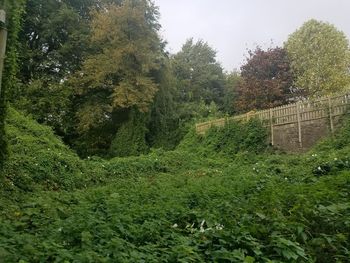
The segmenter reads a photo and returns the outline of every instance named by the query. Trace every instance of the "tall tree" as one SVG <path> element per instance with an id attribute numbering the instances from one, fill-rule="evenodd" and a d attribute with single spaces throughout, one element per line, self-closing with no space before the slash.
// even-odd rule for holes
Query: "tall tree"
<path id="1" fill-rule="evenodd" d="M 22 44 L 21 57 L 21 78 L 25 83 L 33 79 L 45 78 L 52 80 L 60 81 L 80 67 L 83 55 L 87 48 L 87 42 L 89 33 L 88 20 L 83 18 L 70 4 L 62 1 L 52 0 L 28 0 L 26 7 L 26 15 L 24 21 L 23 31 L 21 32 L 20 39 Z"/>
<path id="2" fill-rule="evenodd" d="M 66 84 L 66 80 L 70 78 L 81 66 L 84 57 L 91 52 L 88 42 L 90 33 L 91 10 L 100 10 L 106 2 L 120 3 L 122 0 L 27 0 L 23 29 L 20 33 L 20 72 L 19 77 L 22 83 L 10 89 L 9 98 L 16 108 L 31 114 L 37 121 L 52 126 L 56 133 L 68 139 L 73 126 L 72 115 L 72 89 Z"/>
<path id="3" fill-rule="evenodd" d="M 26 0 L 26 13 L 24 19 L 24 25 L 20 35 L 21 49 L 21 78 L 26 83 L 33 79 L 46 79 L 60 81 L 80 68 L 83 59 L 90 51 L 88 48 L 88 42 L 90 34 L 90 22 L 92 18 L 92 10 L 100 10 L 107 3 L 111 3 L 120 4 L 122 0 Z"/>
<path id="4" fill-rule="evenodd" d="M 234 71 L 226 75 L 224 98 L 224 102 L 223 107 L 224 112 L 230 115 L 233 115 L 237 110 L 235 106 L 236 100 L 238 99 L 237 95 L 238 91 L 238 87 L 241 82 L 241 76 L 239 72 L 238 71 Z"/>
<path id="5" fill-rule="evenodd" d="M 61 1 L 53 0 L 27 0 L 24 6 L 25 10 L 22 29 L 19 33 L 18 58 L 19 64 L 17 77 L 20 82 L 8 91 L 8 100 L 17 108 L 32 115 L 39 123 L 44 123 L 53 127 L 56 133 L 62 136 L 66 136 L 67 126 L 65 119 L 68 119 L 68 114 L 70 109 L 72 94 L 71 90 L 64 83 L 66 79 L 80 67 L 83 55 L 87 50 L 87 41 L 89 33 L 88 18 L 83 17 L 77 4 L 78 0 Z M 85 1 L 90 5 L 98 0 Z"/>
<path id="6" fill-rule="evenodd" d="M 82 134 L 109 124 L 116 126 L 123 125 L 119 120 L 131 118 L 130 114 L 144 113 L 148 111 L 158 88 L 153 76 L 159 68 L 159 63 L 162 58 L 162 44 L 158 34 L 159 26 L 158 21 L 159 12 L 150 0 L 125 0 L 119 5 L 106 5 L 103 9 L 93 12 L 91 43 L 95 53 L 89 56 L 84 62 L 81 70 L 74 81 L 79 107 L 77 114 L 78 120 L 78 130 Z"/>
<path id="7" fill-rule="evenodd" d="M 161 64 L 160 68 L 155 75 L 154 73 L 155 81 L 160 84 L 151 108 L 150 115 L 150 120 L 148 124 L 147 142 L 150 146 L 155 148 L 174 149 L 183 136 L 179 130 L 179 112 L 178 108 L 179 104 L 176 100 L 177 91 L 175 86 L 176 81 L 172 73 L 171 67 L 167 56 Z"/>
<path id="8" fill-rule="evenodd" d="M 246 63 L 241 68 L 241 74 L 242 80 L 238 86 L 237 94 L 238 98 L 236 102 L 236 106 L 239 111 L 244 111 L 268 108 L 278 106 L 286 103 L 294 96 L 292 92 L 292 83 L 293 79 L 290 69 L 290 64 L 286 52 L 282 47 L 270 48 L 265 51 L 258 47 L 253 51 L 249 51 L 249 56 Z"/>
<path id="9" fill-rule="evenodd" d="M 349 72 L 350 64 L 350 59 L 349 42 L 344 33 L 340 31 L 331 24 L 312 19 L 303 24 L 302 27 L 290 35 L 285 45 L 291 61 L 291 66 L 296 79 L 294 85 L 308 92 L 311 95 L 325 95 L 339 91 L 345 88 L 350 82 L 350 76 Z"/>
<path id="10" fill-rule="evenodd" d="M 189 102 L 194 101 L 198 102 L 202 99 L 208 104 L 213 101 L 217 104 L 222 105 L 223 103 L 224 86 L 225 80 L 222 67 L 216 60 L 216 51 L 209 46 L 206 42 L 200 40 L 194 43 L 193 39 L 189 39 L 183 46 L 181 51 L 176 54 L 173 58 L 173 65 L 175 77 L 178 79 L 178 86 L 181 99 Z"/>

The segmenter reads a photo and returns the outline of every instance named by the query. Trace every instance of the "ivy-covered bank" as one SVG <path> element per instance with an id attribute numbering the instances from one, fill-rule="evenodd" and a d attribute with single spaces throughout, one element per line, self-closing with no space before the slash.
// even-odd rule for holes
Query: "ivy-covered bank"
<path id="1" fill-rule="evenodd" d="M 223 129 L 209 132 L 206 137 L 199 137 L 191 131 L 175 151 L 152 150 L 147 156 L 107 159 L 92 157 L 82 160 L 58 139 L 49 128 L 38 124 L 11 108 L 7 124 L 9 139 L 10 158 L 1 177 L 0 198 L 0 262 L 348 262 L 349 257 L 350 209 L 350 122 L 338 135 L 323 142 L 310 152 L 300 156 L 275 153 L 265 145 L 264 134 L 258 123 L 253 121 L 246 124 L 233 124 Z"/>
<path id="2" fill-rule="evenodd" d="M 5 122 L 7 107 L 7 98 L 10 93 L 14 93 L 17 88 L 16 85 L 18 84 L 17 77 L 18 72 L 19 68 L 18 62 L 19 58 L 19 43 L 18 38 L 20 30 L 21 30 L 22 16 L 24 12 L 25 0 L 15 0 L 17 1 L 2 0 L 0 3 L 0 9 L 5 10 L 7 19 L 6 23 L 0 26 L 7 28 L 8 32 L 7 37 L 7 46 L 4 67 L 3 77 L 1 85 L 0 100 L 0 171 L 2 168 L 3 163 L 7 156 L 7 146 L 5 130 Z"/>

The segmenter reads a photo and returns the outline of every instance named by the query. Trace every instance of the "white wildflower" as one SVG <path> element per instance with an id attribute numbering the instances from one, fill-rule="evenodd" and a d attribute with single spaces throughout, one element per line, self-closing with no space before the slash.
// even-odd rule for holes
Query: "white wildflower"
<path id="1" fill-rule="evenodd" d="M 221 224 L 217 224 L 215 228 L 218 230 L 221 230 L 225 227 Z"/>
<path id="2" fill-rule="evenodd" d="M 320 165 L 317 169 L 320 171 L 322 171 L 322 167 L 321 169 Z"/>
<path id="3" fill-rule="evenodd" d="M 177 228 L 178 226 L 179 225 L 175 223 L 172 227 L 173 228 Z"/>
<path id="4" fill-rule="evenodd" d="M 200 225 L 200 231 L 201 233 L 205 232 L 204 226 L 205 222 L 205 220 L 203 220 Z"/>

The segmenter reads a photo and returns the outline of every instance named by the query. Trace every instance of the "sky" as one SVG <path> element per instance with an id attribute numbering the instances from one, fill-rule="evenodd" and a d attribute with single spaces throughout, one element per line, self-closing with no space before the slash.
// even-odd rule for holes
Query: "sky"
<path id="1" fill-rule="evenodd" d="M 253 49 L 258 45 L 264 48 L 282 46 L 290 34 L 299 28 L 303 23 L 312 18 L 331 23 L 346 34 L 350 40 L 350 0 L 154 0 L 160 11 L 161 16 L 160 21 L 162 26 L 161 35 L 168 43 L 167 50 L 173 54 L 179 51 L 187 39 L 192 37 L 196 40 L 201 39 L 207 42 L 211 47 L 217 51 L 217 59 L 222 65 L 226 71 L 232 71 L 244 64 L 248 49 Z"/>

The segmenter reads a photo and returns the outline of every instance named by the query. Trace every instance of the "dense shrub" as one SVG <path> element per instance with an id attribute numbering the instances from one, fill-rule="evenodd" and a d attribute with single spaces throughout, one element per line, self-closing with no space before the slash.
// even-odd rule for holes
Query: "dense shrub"
<path id="1" fill-rule="evenodd" d="M 191 130 L 186 136 L 179 146 L 178 148 L 181 149 L 193 151 L 206 155 L 216 153 L 220 153 L 226 156 L 232 156 L 240 152 L 260 153 L 268 148 L 267 139 L 267 131 L 258 120 L 252 119 L 247 122 L 239 122 L 233 121 L 222 127 L 213 127 L 204 135 L 200 135 L 196 134 L 195 130 Z"/>
<path id="2" fill-rule="evenodd" d="M 128 121 L 121 126 L 115 136 L 115 138 L 112 142 L 110 149 L 110 155 L 113 157 L 118 156 L 122 157 L 127 156 L 133 156 L 142 154 L 148 152 L 148 147 L 146 143 L 146 136 L 147 130 L 146 125 L 147 119 L 146 114 L 142 113 L 135 109 L 134 109 L 129 113 L 129 117 Z"/>
<path id="3" fill-rule="evenodd" d="M 75 178 L 80 178 L 83 173 L 85 164 L 59 139 L 53 133 L 51 128 L 40 125 L 29 118 L 10 108 L 8 113 L 7 124 L 7 130 L 9 145 L 9 151 L 10 157 L 4 168 L 4 175 L 9 184 L 12 184 L 24 190 L 30 190 L 36 184 L 44 185 L 49 189 L 61 188 L 61 187 L 70 189 L 79 181 Z"/>

